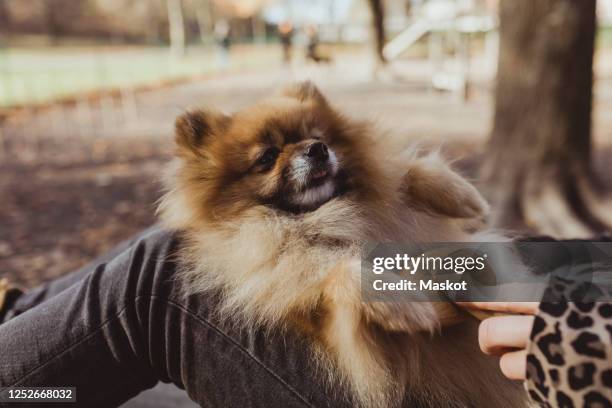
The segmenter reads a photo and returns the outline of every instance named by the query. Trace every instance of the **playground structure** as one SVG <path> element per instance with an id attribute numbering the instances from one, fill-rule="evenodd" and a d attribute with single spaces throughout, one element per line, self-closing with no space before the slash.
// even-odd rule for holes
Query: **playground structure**
<path id="1" fill-rule="evenodd" d="M 416 8 L 411 24 L 398 35 L 386 44 L 383 50 L 383 54 L 388 61 L 396 60 L 404 54 L 407 50 L 427 36 L 427 55 L 432 67 L 431 84 L 434 89 L 446 91 L 460 92 L 467 100 L 469 93 L 470 64 L 471 52 L 471 39 L 476 35 L 484 36 L 484 57 L 488 64 L 495 64 L 498 52 L 498 38 L 496 10 L 495 4 L 491 2 L 484 3 L 473 0 L 429 0 Z"/>

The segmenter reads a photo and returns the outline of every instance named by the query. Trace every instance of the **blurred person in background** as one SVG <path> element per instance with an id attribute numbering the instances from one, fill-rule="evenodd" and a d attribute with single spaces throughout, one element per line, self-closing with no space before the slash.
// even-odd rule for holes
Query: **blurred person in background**
<path id="1" fill-rule="evenodd" d="M 278 29 L 279 36 L 283 51 L 283 60 L 285 64 L 289 64 L 291 61 L 294 29 L 292 24 L 289 20 L 285 20 L 279 24 Z"/>
<path id="2" fill-rule="evenodd" d="M 310 24 L 305 27 L 305 33 L 307 38 L 306 59 L 313 61 L 316 63 L 321 63 L 319 62 L 327 63 L 331 62 L 331 57 L 320 54 L 318 48 L 320 43 L 318 29 L 314 24 Z"/>
<path id="3" fill-rule="evenodd" d="M 231 31 L 229 23 L 226 20 L 222 19 L 215 23 L 214 28 L 214 33 L 215 41 L 217 45 L 218 53 L 218 64 L 220 68 L 224 70 L 228 68 L 229 64 L 229 56 L 231 44 L 231 36 L 230 38 Z"/>

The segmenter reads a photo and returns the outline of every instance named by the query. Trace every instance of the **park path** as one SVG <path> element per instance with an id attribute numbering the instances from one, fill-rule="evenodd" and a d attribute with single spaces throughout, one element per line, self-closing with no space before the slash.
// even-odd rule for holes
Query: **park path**
<path id="1" fill-rule="evenodd" d="M 175 117 L 189 107 L 201 105 L 211 105 L 227 111 L 233 111 L 264 97 L 283 85 L 295 80 L 313 79 L 329 97 L 350 115 L 374 120 L 381 125 L 407 137 L 462 138 L 484 137 L 488 131 L 490 119 L 490 96 L 479 87 L 471 102 L 463 104 L 457 95 L 436 93 L 428 86 L 430 66 L 425 62 L 416 61 L 403 63 L 373 80 L 371 60 L 363 55 L 348 55 L 329 65 L 302 65 L 291 68 L 280 66 L 271 69 L 237 74 L 221 74 L 212 78 L 136 93 L 127 92 L 119 97 L 102 97 L 94 101 L 77 101 L 75 106 L 56 105 L 32 115 L 26 114 L 10 119 L 0 127 L 5 146 L 5 158 L 12 159 L 19 157 L 26 161 L 47 160 L 71 161 L 81 156 L 72 147 L 78 149 L 82 143 L 114 144 L 121 145 L 121 140 L 169 140 Z"/>

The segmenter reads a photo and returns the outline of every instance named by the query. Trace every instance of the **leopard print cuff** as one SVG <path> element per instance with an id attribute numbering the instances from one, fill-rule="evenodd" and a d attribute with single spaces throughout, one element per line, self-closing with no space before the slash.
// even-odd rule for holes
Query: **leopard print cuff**
<path id="1" fill-rule="evenodd" d="M 567 302 L 572 298 L 569 291 L 576 289 L 568 279 L 555 278 L 545 294 L 532 329 L 527 359 L 526 387 L 531 399 L 536 405 L 544 407 L 612 407 L 612 304 L 600 302 Z"/>

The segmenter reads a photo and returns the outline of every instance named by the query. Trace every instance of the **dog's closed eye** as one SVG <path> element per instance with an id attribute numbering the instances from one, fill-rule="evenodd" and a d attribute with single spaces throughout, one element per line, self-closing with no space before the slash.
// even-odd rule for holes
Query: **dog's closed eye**
<path id="1" fill-rule="evenodd" d="M 256 162 L 256 164 L 260 170 L 268 170 L 272 168 L 278 157 L 280 153 L 279 149 L 276 147 L 268 147 L 261 153 Z"/>

